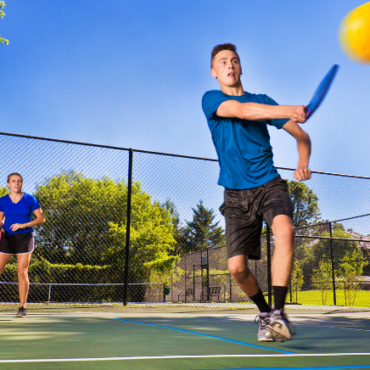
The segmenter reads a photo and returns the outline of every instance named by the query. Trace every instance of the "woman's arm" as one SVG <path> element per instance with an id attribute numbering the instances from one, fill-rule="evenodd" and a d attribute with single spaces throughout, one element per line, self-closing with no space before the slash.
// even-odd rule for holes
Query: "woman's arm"
<path id="1" fill-rule="evenodd" d="M 5 217 L 4 216 L 4 212 L 0 212 L 0 229 L 3 229 Z"/>
<path id="2" fill-rule="evenodd" d="M 45 223 L 46 220 L 42 210 L 43 209 L 39 208 L 33 211 L 36 217 L 33 221 L 22 224 L 16 223 L 12 225 L 10 227 L 13 232 L 17 231 L 18 229 L 22 229 L 31 227 L 39 225 L 43 223 Z M 0 215 L 1 217 L 1 212 Z"/>

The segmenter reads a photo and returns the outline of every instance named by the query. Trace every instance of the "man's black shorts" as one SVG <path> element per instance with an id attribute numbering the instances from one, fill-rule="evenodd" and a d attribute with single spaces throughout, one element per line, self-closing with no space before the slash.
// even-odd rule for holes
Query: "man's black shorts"
<path id="1" fill-rule="evenodd" d="M 224 198 L 224 202 L 220 209 L 221 213 L 225 216 L 226 224 L 226 241 L 228 258 L 238 255 L 248 255 L 250 259 L 260 259 L 261 255 L 260 238 L 262 229 L 263 217 L 271 227 L 274 216 L 280 215 L 286 215 L 293 219 L 293 211 L 291 199 L 288 190 L 287 182 L 279 176 L 262 185 L 255 188 L 239 190 L 234 190 L 225 188 Z"/>
<path id="2" fill-rule="evenodd" d="M 0 253 L 10 255 L 15 255 L 28 254 L 33 252 L 34 248 L 34 241 L 33 232 L 29 232 L 27 233 L 16 234 L 6 235 L 2 234 L 0 245 Z"/>

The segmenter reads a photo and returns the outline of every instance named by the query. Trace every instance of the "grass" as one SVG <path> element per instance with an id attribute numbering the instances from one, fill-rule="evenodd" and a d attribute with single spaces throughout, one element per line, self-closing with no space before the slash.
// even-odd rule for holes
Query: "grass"
<path id="1" fill-rule="evenodd" d="M 305 305 L 315 305 L 319 306 L 324 305 L 334 305 L 333 290 L 323 291 L 326 292 L 326 301 L 325 299 L 325 294 L 323 300 L 323 292 L 320 290 L 311 290 L 309 291 L 298 291 L 297 296 L 297 300 L 295 292 L 292 295 L 294 303 Z M 358 290 L 360 291 L 347 291 L 347 298 L 349 292 L 350 299 L 345 300 L 345 291 L 340 289 L 336 289 L 336 304 L 340 306 L 365 307 L 370 307 L 370 291 Z M 287 301 L 290 301 L 290 292 L 287 296 Z"/>

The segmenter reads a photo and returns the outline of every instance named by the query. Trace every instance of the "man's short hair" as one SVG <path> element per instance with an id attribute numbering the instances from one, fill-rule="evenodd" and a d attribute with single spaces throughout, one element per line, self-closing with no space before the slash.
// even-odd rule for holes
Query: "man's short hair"
<path id="1" fill-rule="evenodd" d="M 212 64 L 215 57 L 218 53 L 224 50 L 229 50 L 235 52 L 240 62 L 240 58 L 236 50 L 236 46 L 234 44 L 228 43 L 224 43 L 226 44 L 220 44 L 215 46 L 212 51 L 211 56 L 211 67 L 212 69 Z"/>

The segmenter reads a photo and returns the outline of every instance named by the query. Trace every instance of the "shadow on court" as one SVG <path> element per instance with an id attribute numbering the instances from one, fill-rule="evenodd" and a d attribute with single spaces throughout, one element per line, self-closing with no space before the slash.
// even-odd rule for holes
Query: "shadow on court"
<path id="1" fill-rule="evenodd" d="M 83 313 L 46 315 L 40 314 L 31 314 L 24 319 L 18 319 L 8 314 L 0 315 L 0 369 L 123 369 L 235 369 L 272 368 L 327 369 L 349 369 L 370 368 L 370 319 L 368 314 L 344 314 L 322 315 L 302 314 L 290 315 L 296 330 L 296 334 L 291 341 L 284 342 L 264 343 L 257 341 L 256 334 L 258 327 L 254 322 L 255 314 L 218 314 L 206 315 L 159 313 L 153 314 L 122 314 L 87 312 Z"/>

